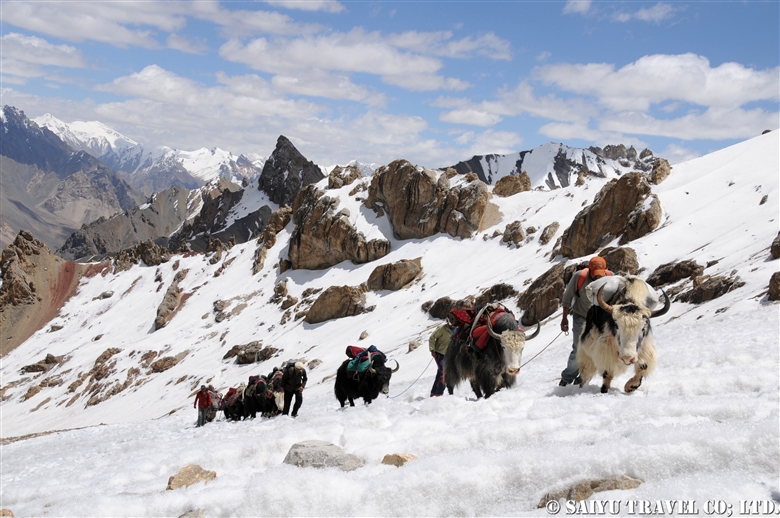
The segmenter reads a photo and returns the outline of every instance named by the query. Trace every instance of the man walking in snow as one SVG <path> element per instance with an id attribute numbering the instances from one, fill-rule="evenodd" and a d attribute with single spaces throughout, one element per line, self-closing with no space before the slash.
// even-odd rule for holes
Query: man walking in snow
<path id="1" fill-rule="evenodd" d="M 210 394 L 205 385 L 201 385 L 200 389 L 196 394 L 194 403 L 194 407 L 197 407 L 198 413 L 197 427 L 203 426 L 207 421 L 206 417 L 208 411 L 212 405 L 212 399 Z"/>
<path id="2" fill-rule="evenodd" d="M 452 323 L 450 315 L 446 324 L 439 326 L 429 339 L 429 350 L 437 365 L 437 373 L 431 391 L 430 397 L 442 396 L 446 387 L 443 376 L 444 372 L 444 357 L 451 338 L 452 334 L 456 328 Z"/>
<path id="3" fill-rule="evenodd" d="M 291 417 L 295 418 L 303 402 L 302 393 L 305 387 L 307 380 L 307 375 L 302 362 L 299 361 L 292 365 L 287 366 L 284 370 L 282 378 L 282 386 L 284 390 L 284 402 L 283 415 L 288 415 L 290 410 L 290 406 L 293 396 L 295 397 L 295 402 L 292 409 Z"/>
<path id="4" fill-rule="evenodd" d="M 595 256 L 589 260 L 587 268 L 574 272 L 565 289 L 562 300 L 563 312 L 561 324 L 561 330 L 565 333 L 569 331 L 568 315 L 571 311 L 573 318 L 573 335 L 572 350 L 569 356 L 567 366 L 561 373 L 561 379 L 559 386 L 565 386 L 573 382 L 580 383 L 579 368 L 576 358 L 578 343 L 586 322 L 586 316 L 591 305 L 592 305 L 585 294 L 585 287 L 596 280 L 613 273 L 607 270 L 606 261 L 601 257 Z"/>

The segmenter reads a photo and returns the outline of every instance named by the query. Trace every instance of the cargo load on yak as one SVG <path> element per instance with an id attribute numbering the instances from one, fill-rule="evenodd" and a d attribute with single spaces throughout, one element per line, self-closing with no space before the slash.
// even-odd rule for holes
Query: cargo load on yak
<path id="1" fill-rule="evenodd" d="M 507 308 L 501 304 L 495 303 L 485 303 L 469 309 L 460 309 L 452 310 L 448 318 L 449 322 L 460 329 L 456 332 L 470 343 L 477 349 L 481 351 L 487 345 L 490 335 L 488 329 L 488 318 L 490 318 L 491 325 L 495 326 L 498 319 L 503 314 L 508 313 L 514 317 L 514 314 Z"/>
<path id="2" fill-rule="evenodd" d="M 387 358 L 386 355 L 372 344 L 368 349 L 355 346 L 347 346 L 346 351 L 346 355 L 351 359 L 347 365 L 347 371 L 350 372 L 362 373 L 366 371 L 371 364 L 371 358 L 376 354 L 381 355 L 386 362 Z"/>

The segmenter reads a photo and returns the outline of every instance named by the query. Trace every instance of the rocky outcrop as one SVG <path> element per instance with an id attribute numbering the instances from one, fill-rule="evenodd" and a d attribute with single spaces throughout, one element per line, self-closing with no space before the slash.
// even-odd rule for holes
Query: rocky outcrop
<path id="1" fill-rule="evenodd" d="M 443 173 L 438 175 L 435 171 L 416 166 L 405 160 L 397 160 L 376 170 L 372 179 L 365 204 L 380 215 L 388 214 L 396 239 L 424 238 L 443 232 L 455 237 L 468 238 L 480 230 L 488 210 L 490 195 L 487 185 L 474 177 L 467 183 L 450 188 L 448 175 Z"/>
<path id="2" fill-rule="evenodd" d="M 565 257 L 579 257 L 593 253 L 602 246 L 619 237 L 619 243 L 624 244 L 647 234 L 660 226 L 662 212 L 658 198 L 652 194 L 650 184 L 642 173 L 629 173 L 616 180 L 609 181 L 597 195 L 593 203 L 577 214 L 570 227 L 563 233 L 560 246 L 560 253 Z"/>
<path id="3" fill-rule="evenodd" d="M 518 295 L 518 291 L 511 285 L 504 283 L 499 283 L 485 290 L 474 299 L 474 305 L 476 306 L 488 302 L 498 302 Z"/>
<path id="4" fill-rule="evenodd" d="M 560 228 L 560 224 L 557 222 L 553 222 L 544 228 L 542 232 L 539 237 L 540 244 L 545 245 L 551 241 Z"/>
<path id="5" fill-rule="evenodd" d="M 328 189 L 337 189 L 350 184 L 359 179 L 363 176 L 361 171 L 354 163 L 345 167 L 337 166 L 332 170 L 328 176 Z"/>
<path id="6" fill-rule="evenodd" d="M 314 302 L 305 317 L 305 322 L 312 324 L 318 323 L 333 319 L 356 315 L 367 312 L 372 311 L 373 307 L 366 308 L 365 304 L 366 300 L 365 293 L 359 288 L 347 286 L 332 286 L 323 291 Z"/>
<path id="7" fill-rule="evenodd" d="M 562 499 L 568 501 L 580 501 L 585 500 L 597 492 L 634 489 L 641 485 L 643 481 L 624 475 L 618 475 L 618 476 L 602 479 L 591 480 L 579 483 L 564 489 L 546 494 L 538 504 L 537 508 L 544 508 L 550 501 L 557 501 Z"/>
<path id="8" fill-rule="evenodd" d="M 702 275 L 705 267 L 698 264 L 692 260 L 683 260 L 683 261 L 667 263 L 659 266 L 647 279 L 647 283 L 655 288 L 658 288 L 666 285 L 675 283 L 683 279 L 694 279 Z"/>
<path id="9" fill-rule="evenodd" d="M 178 310 L 182 302 L 182 290 L 178 285 L 186 276 L 189 271 L 185 269 L 176 273 L 173 280 L 157 310 L 157 315 L 154 322 L 154 331 L 158 330 L 168 324 Z"/>
<path id="10" fill-rule="evenodd" d="M 531 284 L 518 298 L 518 307 L 524 311 L 520 321 L 523 326 L 530 326 L 558 311 L 565 287 L 564 273 L 565 263 L 558 263 L 536 279 Z"/>
<path id="11" fill-rule="evenodd" d="M 322 441 L 314 440 L 311 440 L 293 444 L 284 459 L 283 463 L 299 467 L 306 467 L 321 468 L 336 467 L 343 471 L 352 471 L 361 467 L 364 465 L 364 461 L 356 456 L 345 452 L 339 447 L 333 444 Z"/>
<path id="12" fill-rule="evenodd" d="M 235 357 L 237 363 L 242 365 L 265 361 L 275 356 L 280 351 L 274 347 L 268 346 L 264 347 L 260 341 L 253 341 L 243 345 L 237 345 L 233 347 L 224 355 L 223 360 Z"/>
<path id="13" fill-rule="evenodd" d="M 771 277 L 769 283 L 768 296 L 768 300 L 773 301 L 780 300 L 780 272 L 774 272 Z"/>
<path id="14" fill-rule="evenodd" d="M 233 209 L 243 199 L 244 191 L 240 186 L 221 178 L 200 190 L 202 205 L 197 215 L 191 222 L 184 225 L 180 232 L 171 238 L 170 246 L 171 250 L 180 250 L 189 249 L 199 252 L 205 252 L 210 240 L 218 239 L 224 243 L 232 241 L 236 243 L 244 243 L 258 236 L 266 224 L 272 213 L 272 209 L 267 204 L 240 218 L 234 218 Z"/>
<path id="15" fill-rule="evenodd" d="M 310 184 L 315 183 L 324 178 L 324 175 L 318 166 L 304 157 L 286 137 L 279 135 L 275 150 L 265 163 L 259 179 L 258 188 L 269 196 L 270 200 L 279 205 L 292 205 L 293 201 L 300 190 Z"/>
<path id="16" fill-rule="evenodd" d="M 394 291 L 400 289 L 408 284 L 418 277 L 422 273 L 421 258 L 417 258 L 412 260 L 403 260 L 393 263 L 379 266 L 372 271 L 367 282 L 368 289 L 373 291 L 388 290 Z"/>
<path id="17" fill-rule="evenodd" d="M 442 319 L 446 319 L 450 312 L 455 309 L 467 309 L 473 307 L 475 298 L 472 295 L 463 299 L 454 300 L 447 296 L 440 298 L 433 302 L 427 302 L 422 305 L 422 309 L 435 318 Z"/>
<path id="18" fill-rule="evenodd" d="M 493 190 L 493 194 L 502 197 L 508 197 L 521 192 L 530 191 L 532 186 L 530 178 L 527 172 L 524 171 L 518 175 L 510 175 L 500 178 L 496 183 Z"/>
<path id="19" fill-rule="evenodd" d="M 650 182 L 656 185 L 660 184 L 663 181 L 668 177 L 671 172 L 672 167 L 667 160 L 660 158 L 654 163 L 654 165 L 649 177 Z"/>
<path id="20" fill-rule="evenodd" d="M 770 252 L 773 259 L 777 259 L 780 258 L 780 233 L 778 233 L 778 235 L 773 241 L 770 248 Z"/>
<path id="21" fill-rule="evenodd" d="M 4 249 L 0 258 L 0 268 L 2 272 L 2 285 L 0 285 L 0 327 L 3 331 L 0 346 L 0 356 L 4 356 L 44 326 L 58 314 L 59 310 L 70 297 L 75 294 L 81 277 L 90 271 L 101 268 L 101 265 L 86 266 L 66 261 L 52 254 L 48 247 L 29 232 L 22 229 L 13 242 Z"/>
<path id="22" fill-rule="evenodd" d="M 364 235 L 355 228 L 349 219 L 350 215 L 347 209 L 337 210 L 339 202 L 337 198 L 332 198 L 312 185 L 302 190 L 296 198 L 293 207 L 294 220 L 296 225 L 290 237 L 289 248 L 289 259 L 294 269 L 323 269 L 347 260 L 357 264 L 369 262 L 385 256 L 390 250 L 390 242 L 383 239 L 367 240 Z"/>
<path id="23" fill-rule="evenodd" d="M 639 269 L 639 263 L 636 253 L 632 248 L 626 247 L 610 247 L 602 250 L 599 255 L 605 259 L 608 269 L 617 275 L 622 275 L 629 274 L 634 275 L 638 273 Z"/>
<path id="24" fill-rule="evenodd" d="M 505 230 L 502 237 L 502 242 L 514 244 L 517 247 L 521 246 L 526 237 L 526 234 L 522 227 L 521 221 L 514 221 L 506 226 Z"/>
<path id="25" fill-rule="evenodd" d="M 264 266 L 266 257 L 268 252 L 276 243 L 276 236 L 292 220 L 292 209 L 288 206 L 284 206 L 271 214 L 260 238 L 258 238 L 258 246 L 254 256 L 253 267 L 253 274 L 257 274 Z"/>
<path id="26" fill-rule="evenodd" d="M 698 304 L 718 298 L 735 289 L 738 289 L 746 284 L 737 277 L 713 276 L 700 276 L 693 279 L 693 288 L 680 294 L 675 300 L 681 302 L 686 302 L 694 304 Z"/>
<path id="27" fill-rule="evenodd" d="M 203 482 L 205 483 L 215 479 L 217 475 L 215 471 L 205 470 L 197 464 L 191 464 L 182 468 L 177 474 L 170 477 L 167 485 L 166 490 L 174 490 L 182 487 L 186 487 L 199 482 Z"/>

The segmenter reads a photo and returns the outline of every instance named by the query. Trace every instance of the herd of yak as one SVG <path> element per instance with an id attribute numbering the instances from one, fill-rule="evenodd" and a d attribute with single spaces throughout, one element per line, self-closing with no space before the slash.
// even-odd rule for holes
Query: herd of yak
<path id="1" fill-rule="evenodd" d="M 587 296 L 593 300 L 582 335 L 578 338 L 577 361 L 580 368 L 580 386 L 586 385 L 597 372 L 603 377 L 601 392 L 606 394 L 613 378 L 620 375 L 633 365 L 634 375 L 626 384 L 624 390 L 630 392 L 639 388 L 643 378 L 651 373 L 656 365 L 655 348 L 649 319 L 665 314 L 670 308 L 670 298 L 664 293 L 664 305 L 660 310 L 653 310 L 659 301 L 657 293 L 639 277 L 627 275 L 608 277 L 587 286 Z M 500 389 L 513 387 L 520 370 L 525 342 L 539 335 L 540 323 L 532 335 L 527 337 L 510 310 L 498 303 L 488 303 L 470 309 L 453 311 L 448 319 L 454 330 L 444 358 L 444 381 L 450 394 L 463 381 L 469 381 L 477 398 L 487 398 Z M 391 375 L 399 369 L 398 362 L 394 370 L 387 366 L 387 357 L 373 346 L 366 350 L 351 346 L 347 348 L 348 359 L 337 369 L 334 392 L 342 408 L 347 402 L 354 407 L 354 399 L 362 398 L 367 405 L 381 393 L 388 394 Z M 219 410 L 223 411 L 226 419 L 254 418 L 258 413 L 268 418 L 281 412 L 283 405 L 282 370 L 276 368 L 267 376 L 250 376 L 249 383 L 230 389 L 225 396 L 212 392 L 213 406 L 207 420 L 213 420 Z"/>

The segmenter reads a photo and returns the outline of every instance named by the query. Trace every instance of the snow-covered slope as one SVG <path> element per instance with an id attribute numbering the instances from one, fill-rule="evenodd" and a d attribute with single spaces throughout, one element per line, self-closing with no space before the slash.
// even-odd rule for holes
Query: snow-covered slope
<path id="1" fill-rule="evenodd" d="M 74 148 L 88 152 L 119 173 L 126 181 L 145 194 L 150 195 L 173 185 L 179 185 L 192 189 L 199 187 L 220 177 L 239 184 L 245 179 L 250 180 L 259 176 L 265 161 L 263 157 L 255 155 L 251 158 L 217 148 L 187 151 L 161 146 L 149 149 L 97 121 L 86 122 L 80 121 L 66 123 L 48 114 L 33 120 L 41 126 L 49 129 Z"/>
<path id="2" fill-rule="evenodd" d="M 626 474 L 644 481 L 637 489 L 600 493 L 591 498 L 619 502 L 621 515 L 628 515 L 628 501 L 690 500 L 702 514 L 709 500 L 732 504 L 736 515 L 741 500 L 780 501 L 780 341 L 778 304 L 766 301 L 768 279 L 779 268 L 768 249 L 778 232 L 778 137 L 776 131 L 675 167 L 667 181 L 655 187 L 666 217 L 660 229 L 627 245 L 636 250 L 644 276 L 668 261 L 690 259 L 708 265 L 706 275 L 738 275 L 745 285 L 701 306 L 674 302 L 669 313 L 653 322 L 659 357 L 658 370 L 632 395 L 616 389 L 600 395 L 598 385 L 560 388 L 556 382 L 570 352 L 571 337 L 560 334 L 558 313 L 543 323 L 541 335 L 527 344 L 517 386 L 476 402 L 465 383 L 451 396 L 428 398 L 434 375 L 426 340 L 437 325 L 419 306 L 443 296 L 461 298 L 505 281 L 520 290 L 550 267 L 551 243 L 542 247 L 536 240 L 511 249 L 488 237 L 516 219 L 539 229 L 556 220 L 565 228 L 584 203 L 590 203 L 607 179 L 590 178 L 584 186 L 495 197 L 504 219 L 473 239 L 458 240 L 442 234 L 426 239 L 395 241 L 386 216 L 378 218 L 347 194 L 354 186 L 329 191 L 368 238 L 382 236 L 392 242 L 392 253 L 378 262 L 361 265 L 343 263 L 323 271 L 279 271 L 276 262 L 285 257 L 292 223 L 280 233 L 260 273 L 251 276 L 255 242 L 235 246 L 215 265 L 204 256 L 179 256 L 159 267 L 136 266 L 126 272 L 88 277 L 54 322 L 61 330 L 43 329 L 2 360 L 2 437 L 54 430 L 69 430 L 3 445 L 3 505 L 19 516 L 178 516 L 195 507 L 208 516 L 505 516 L 548 516 L 537 504 L 545 493 L 587 479 Z M 206 381 L 223 391 L 292 357 L 323 361 L 310 371 L 300 416 L 229 423 L 220 418 L 201 429 L 194 428 L 193 389 Z M 361 284 L 378 265 L 421 256 L 424 276 L 403 290 L 366 294 L 374 312 L 313 325 L 292 319 L 281 325 L 283 310 L 269 300 L 278 281 L 286 279 L 289 293 L 302 300 L 304 289 Z M 391 380 L 390 397 L 341 411 L 333 393 L 333 375 L 344 358 L 345 345 L 376 345 L 401 365 Z M 292 443 L 314 439 L 331 442 L 366 460 L 366 466 L 354 472 L 295 468 L 281 463 Z M 187 301 L 169 325 L 153 333 L 156 310 L 175 274 L 188 271 L 180 284 Z M 241 366 L 222 358 L 232 346 L 257 340 L 283 351 L 263 364 Z M 174 491 L 164 491 L 168 477 L 190 462 L 217 472 L 217 480 Z M 109 348 L 116 348 L 114 371 L 87 390 L 94 361 Z M 139 366 L 143 354 L 184 357 L 173 367 L 156 375 Z M 68 359 L 46 375 L 20 374 L 21 367 L 40 361 L 48 353 Z M 380 464 L 387 453 L 412 453 L 419 458 L 400 468 Z M 130 378 L 127 387 L 96 405 L 86 406 L 91 397 L 104 395 Z M 228 319 L 215 322 L 214 301 L 227 301 Z M 41 392 L 24 397 L 36 385 Z M 627 376 L 612 383 L 621 388 Z"/>

